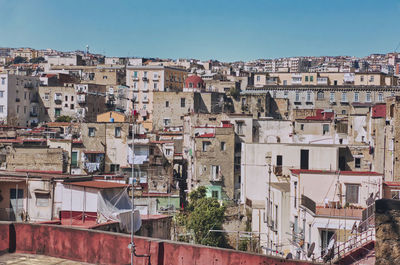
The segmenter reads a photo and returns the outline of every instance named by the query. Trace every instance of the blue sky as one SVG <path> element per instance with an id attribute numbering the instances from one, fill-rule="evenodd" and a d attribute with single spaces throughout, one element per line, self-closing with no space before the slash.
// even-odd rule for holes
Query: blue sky
<path id="1" fill-rule="evenodd" d="M 400 41 L 400 0 L 260 0 L 199 0 L 195 1 L 173 0 L 142 1 L 132 0 L 109 0 L 67 0 L 0 0 L 0 47 L 15 47 L 52 48 L 62 50 L 83 50 L 87 43 L 93 52 L 103 53 L 107 56 L 141 56 L 146 57 L 214 59 L 229 61 L 296 56 L 341 55 L 365 56 L 371 53 L 384 53 L 393 51 Z"/>

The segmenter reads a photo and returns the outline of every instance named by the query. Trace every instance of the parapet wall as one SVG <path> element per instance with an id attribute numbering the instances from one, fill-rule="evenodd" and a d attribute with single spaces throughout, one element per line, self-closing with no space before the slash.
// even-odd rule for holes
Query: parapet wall
<path id="1" fill-rule="evenodd" d="M 76 261 L 100 264 L 130 264 L 130 253 L 128 246 L 130 239 L 129 235 L 101 231 L 64 227 L 53 225 L 19 223 L 5 222 L 0 222 L 0 254 L 6 252 L 15 252 L 39 254 L 63 258 Z M 150 238 L 140 237 L 135 237 L 136 250 L 137 254 L 148 254 L 151 258 L 135 257 L 134 264 L 139 265 L 162 265 L 189 264 L 203 265 L 216 264 L 220 265 L 269 264 L 305 265 L 311 263 L 300 261 L 288 260 L 262 255 L 248 253 L 237 251 L 169 241 L 158 240 Z"/>

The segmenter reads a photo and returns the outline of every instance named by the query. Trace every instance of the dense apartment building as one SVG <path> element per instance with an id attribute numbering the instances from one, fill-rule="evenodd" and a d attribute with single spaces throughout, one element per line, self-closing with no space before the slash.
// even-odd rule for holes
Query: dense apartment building
<path id="1" fill-rule="evenodd" d="M 159 91 L 183 91 L 184 83 L 187 76 L 186 70 L 181 68 L 176 68 L 164 66 L 128 66 L 126 72 L 126 84 L 130 89 L 130 94 L 136 97 L 135 108 L 139 113 L 139 120 L 152 120 L 154 107 L 153 105 L 154 95 L 153 93 Z"/>
<path id="2" fill-rule="evenodd" d="M 38 124 L 39 120 L 39 108 L 38 89 L 40 82 L 38 77 L 4 74 L 0 74 L 0 118 L 3 124 L 22 126 L 29 126 Z"/>
<path id="3" fill-rule="evenodd" d="M 340 72 L 334 72 L 314 73 L 305 72 L 301 73 L 255 73 L 254 78 L 254 87 L 262 87 L 271 85 L 286 86 L 344 86 L 348 85 L 361 86 L 392 86 L 397 85 L 397 78 L 393 76 L 378 72 L 375 73 L 371 72 L 355 72 L 348 73 Z"/>
<path id="4" fill-rule="evenodd" d="M 97 115 L 106 111 L 106 88 L 104 85 L 90 84 L 69 84 L 67 83 L 62 86 L 40 86 L 39 90 L 40 100 L 42 105 L 41 112 L 42 120 L 47 122 L 52 121 L 56 121 L 57 118 L 61 116 L 68 116 L 76 120 L 81 121 L 92 122 L 96 121 Z M 97 96 L 96 93 L 100 93 Z"/>

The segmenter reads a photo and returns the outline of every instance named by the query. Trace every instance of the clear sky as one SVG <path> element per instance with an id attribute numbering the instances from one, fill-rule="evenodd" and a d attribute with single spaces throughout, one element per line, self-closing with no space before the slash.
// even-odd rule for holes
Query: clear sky
<path id="1" fill-rule="evenodd" d="M 82 49 L 88 44 L 92 52 L 105 54 L 107 56 L 136 56 L 145 57 L 214 59 L 229 61 L 296 56 L 343 55 L 363 56 L 373 53 L 384 53 L 394 51 L 400 41 L 400 0 L 224 0 L 140 0 L 67 0 L 0 0 L 0 47 L 13 47 L 52 48 L 64 51 Z"/>

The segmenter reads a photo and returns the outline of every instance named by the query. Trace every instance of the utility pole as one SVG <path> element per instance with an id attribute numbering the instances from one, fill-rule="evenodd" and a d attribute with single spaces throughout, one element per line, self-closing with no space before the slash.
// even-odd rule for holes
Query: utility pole
<path id="1" fill-rule="evenodd" d="M 268 152 L 266 156 L 266 163 L 268 166 L 268 191 L 267 218 L 267 226 L 268 230 L 267 237 L 267 255 L 270 248 L 271 249 L 272 246 L 270 246 L 270 231 L 271 227 L 268 225 L 270 224 L 271 212 L 270 206 L 271 204 L 271 172 L 272 174 L 271 165 L 271 161 L 272 157 L 271 156 L 271 152 Z"/>
<path id="2" fill-rule="evenodd" d="M 134 109 L 135 98 L 133 95 L 132 102 L 132 126 L 131 130 L 132 134 L 132 154 L 131 175 L 131 187 L 132 191 L 131 198 L 132 209 L 131 214 L 131 240 L 130 244 L 131 256 L 131 265 L 133 265 L 133 261 L 135 252 L 134 235 L 134 185 L 135 181 L 134 176 L 134 120 L 135 116 Z"/>

